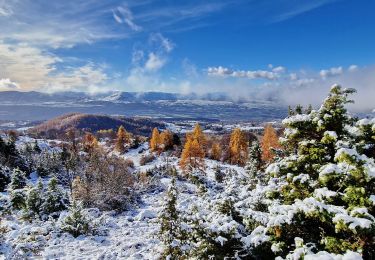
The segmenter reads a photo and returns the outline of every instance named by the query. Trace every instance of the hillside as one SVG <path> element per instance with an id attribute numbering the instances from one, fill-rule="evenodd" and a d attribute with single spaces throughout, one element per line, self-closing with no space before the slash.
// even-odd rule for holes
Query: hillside
<path id="1" fill-rule="evenodd" d="M 105 115 L 92 114 L 74 113 L 70 113 L 54 118 L 36 126 L 29 131 L 32 133 L 39 133 L 45 132 L 45 133 L 53 131 L 63 132 L 70 128 L 80 129 L 81 130 L 94 132 L 105 129 L 110 129 L 117 130 L 121 125 L 125 127 L 126 130 L 134 134 L 144 135 L 147 136 L 151 132 L 154 127 L 163 128 L 164 124 L 153 121 L 148 119 L 142 118 L 135 118 L 117 117 Z"/>

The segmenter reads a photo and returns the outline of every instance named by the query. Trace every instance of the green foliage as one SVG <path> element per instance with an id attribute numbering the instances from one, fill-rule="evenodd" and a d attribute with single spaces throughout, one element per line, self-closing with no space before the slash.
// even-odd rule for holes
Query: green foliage
<path id="1" fill-rule="evenodd" d="M 373 143 L 369 127 L 361 129 L 365 135 L 362 139 L 358 131 L 355 138 L 347 130 L 354 127 L 357 122 L 347 114 L 345 104 L 352 102 L 348 98 L 349 94 L 354 93 L 353 89 L 343 89 L 337 85 L 332 87 L 331 91 L 318 111 L 308 110 L 308 114 L 303 114 L 303 110 L 299 108 L 290 117 L 283 121 L 286 127 L 283 143 L 287 150 L 288 156 L 280 160 L 270 172 L 285 182 L 278 190 L 267 192 L 273 196 L 268 198 L 278 199 L 285 208 L 291 211 L 289 216 L 290 220 L 285 223 L 270 225 L 268 229 L 271 243 L 280 249 L 276 254 L 284 257 L 298 247 L 295 244 L 295 238 L 298 237 L 309 243 L 314 243 L 316 251 L 325 250 L 331 253 L 342 254 L 349 250 L 360 252 L 371 257 L 375 256 L 372 249 L 374 245 L 374 236 L 370 235 L 375 226 L 373 204 L 369 198 L 373 191 L 374 177 L 369 175 L 375 163 L 359 152 L 369 152 L 364 146 L 358 145 L 357 140 L 362 140 L 365 144 Z"/>
<path id="2" fill-rule="evenodd" d="M 57 179 L 53 177 L 54 178 L 51 178 L 48 184 L 46 192 L 43 194 L 44 198 L 43 204 L 41 205 L 42 211 L 45 214 L 49 215 L 53 213 L 59 212 L 66 209 L 68 201 L 65 194 L 63 192 L 58 186 Z"/>
<path id="3" fill-rule="evenodd" d="M 10 179 L 11 174 L 11 170 L 8 167 L 4 166 L 0 166 L 0 192 L 6 191 L 5 190 L 7 186 L 10 182 L 11 178 Z"/>
<path id="4" fill-rule="evenodd" d="M 10 193 L 10 205 L 11 205 L 13 209 L 15 209 L 19 210 L 25 208 L 26 204 L 26 198 L 25 200 L 26 195 L 24 190 L 22 189 L 15 189 L 17 190 L 12 190 Z"/>
<path id="5" fill-rule="evenodd" d="M 162 242 L 164 247 L 162 257 L 169 259 L 180 259 L 186 257 L 184 250 L 182 249 L 186 235 L 184 230 L 181 225 L 181 221 L 177 207 L 176 209 L 177 204 L 178 192 L 176 186 L 176 180 L 173 178 L 167 192 L 166 199 L 163 209 L 159 217 L 160 224 L 160 228 L 159 237 Z"/>
<path id="6" fill-rule="evenodd" d="M 77 201 L 74 201 L 69 209 L 69 214 L 63 221 L 61 228 L 64 232 L 67 232 L 71 234 L 75 237 L 77 237 L 80 235 L 85 235 L 90 234 L 93 230 L 91 226 L 90 225 L 90 219 L 86 216 L 84 212 L 81 204 L 76 202 Z"/>
<path id="7" fill-rule="evenodd" d="M 21 171 L 21 170 L 17 168 L 12 171 L 11 180 L 11 181 L 9 185 L 9 189 L 12 190 L 21 189 L 25 187 L 26 185 L 27 180 L 25 174 L 25 172 Z"/>
<path id="8" fill-rule="evenodd" d="M 40 178 L 36 186 L 31 188 L 28 192 L 28 194 L 26 202 L 26 207 L 29 212 L 35 214 L 35 215 L 39 215 L 42 213 L 43 195 L 43 185 L 41 180 Z"/>

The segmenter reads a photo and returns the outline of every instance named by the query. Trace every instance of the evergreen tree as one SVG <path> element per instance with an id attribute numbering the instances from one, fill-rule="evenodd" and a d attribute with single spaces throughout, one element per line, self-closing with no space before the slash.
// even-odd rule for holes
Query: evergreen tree
<path id="1" fill-rule="evenodd" d="M 13 169 L 11 177 L 11 181 L 9 185 L 9 189 L 12 190 L 21 189 L 25 187 L 26 185 L 27 180 L 25 174 L 26 173 L 20 170 L 21 169 L 15 168 L 17 169 Z"/>
<path id="2" fill-rule="evenodd" d="M 180 259 L 186 255 L 183 249 L 184 241 L 186 234 L 184 234 L 184 231 L 181 226 L 181 220 L 177 208 L 177 204 L 178 192 L 176 186 L 176 180 L 173 178 L 168 188 L 164 205 L 159 217 L 160 223 L 160 231 L 159 235 L 161 240 L 163 244 L 163 258 L 168 259 Z"/>
<path id="3" fill-rule="evenodd" d="M 258 141 L 256 140 L 252 142 L 252 144 L 249 149 L 248 158 L 247 162 L 245 166 L 245 170 L 249 177 L 253 180 L 257 179 L 260 180 L 260 178 L 261 172 L 260 172 L 262 164 L 262 152 Z"/>
<path id="4" fill-rule="evenodd" d="M 27 180 L 25 176 L 25 173 L 17 168 L 13 170 L 11 176 L 11 181 L 8 186 L 8 191 L 10 194 L 10 202 L 11 206 L 15 209 L 20 209 L 24 208 L 26 203 L 26 198 L 25 200 L 26 195 L 24 189 L 23 189 L 26 185 Z"/>
<path id="5" fill-rule="evenodd" d="M 0 192 L 6 191 L 5 190 L 6 188 L 9 183 L 10 183 L 11 179 L 11 170 L 6 166 L 1 166 L 0 164 Z"/>
<path id="6" fill-rule="evenodd" d="M 33 152 L 38 153 L 42 152 L 41 151 L 41 149 L 39 145 L 37 140 L 35 140 L 33 146 Z"/>
<path id="7" fill-rule="evenodd" d="M 348 130 L 358 133 L 352 118 L 346 113 L 345 104 L 352 102 L 347 97 L 355 91 L 351 89 L 343 89 L 339 86 L 335 85 L 318 111 L 313 111 L 308 114 L 297 114 L 282 121 L 286 127 L 284 142 L 289 149 L 289 155 L 278 162 L 271 164 L 267 169 L 267 173 L 271 175 L 270 183 L 274 188 L 272 192 L 268 192 L 268 197 L 278 202 L 269 207 L 269 220 L 263 236 L 267 234 L 273 252 L 284 257 L 290 252 L 302 246 L 295 243 L 296 238 L 310 246 L 308 250 L 324 251 L 337 254 L 343 254 L 349 250 L 361 253 L 364 259 L 371 259 L 375 257 L 375 240 L 373 235 L 375 228 L 375 213 L 373 193 L 375 195 L 375 175 L 373 171 L 375 164 L 374 160 L 356 150 L 357 143 Z"/>
<path id="8" fill-rule="evenodd" d="M 12 207 L 13 208 L 18 210 L 22 209 L 26 207 L 26 194 L 24 189 L 18 189 L 14 190 L 10 190 L 10 204 Z"/>
<path id="9" fill-rule="evenodd" d="M 92 231 L 90 225 L 90 221 L 89 219 L 83 211 L 82 205 L 81 204 L 76 202 L 77 201 L 73 201 L 72 205 L 69 208 L 69 212 L 68 216 L 64 219 L 61 228 L 64 232 L 67 232 L 71 234 L 75 237 L 77 237 L 80 235 L 88 234 Z"/>
<path id="10" fill-rule="evenodd" d="M 42 209 L 43 199 L 43 184 L 41 180 L 40 178 L 36 186 L 31 188 L 28 192 L 28 194 L 26 202 L 26 206 L 27 210 L 31 212 L 36 215 L 40 215 Z"/>
<path id="11" fill-rule="evenodd" d="M 67 204 L 68 202 L 66 196 L 63 192 L 58 186 L 57 180 L 54 176 L 53 178 L 51 178 L 47 186 L 47 189 L 44 195 L 44 201 L 41 207 L 43 214 L 49 215 L 63 210 L 67 208 Z"/>

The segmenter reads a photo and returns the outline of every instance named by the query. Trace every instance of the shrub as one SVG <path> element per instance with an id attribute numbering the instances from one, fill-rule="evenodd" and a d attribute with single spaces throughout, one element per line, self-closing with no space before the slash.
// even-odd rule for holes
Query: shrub
<path id="1" fill-rule="evenodd" d="M 147 154 L 142 156 L 141 155 L 140 161 L 140 165 L 142 166 L 147 164 L 153 161 L 154 159 L 155 161 L 155 156 L 152 154 Z"/>

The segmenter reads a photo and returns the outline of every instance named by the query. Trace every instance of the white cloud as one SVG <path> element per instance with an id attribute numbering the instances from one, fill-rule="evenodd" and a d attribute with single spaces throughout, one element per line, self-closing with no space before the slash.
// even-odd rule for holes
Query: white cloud
<path id="1" fill-rule="evenodd" d="M 358 71 L 359 67 L 356 65 L 353 65 L 349 66 L 348 70 L 349 72 L 353 72 Z"/>
<path id="2" fill-rule="evenodd" d="M 304 1 L 298 4 L 292 3 L 291 4 L 291 9 L 281 14 L 276 16 L 271 22 L 281 22 L 290 19 L 294 17 L 310 11 L 332 2 L 337 1 L 338 0 L 316 0 L 312 1 Z"/>
<path id="3" fill-rule="evenodd" d="M 4 78 L 0 79 L 0 89 L 1 91 L 8 90 L 17 90 L 19 88 L 18 84 L 12 81 L 8 78 Z"/>
<path id="4" fill-rule="evenodd" d="M 207 70 L 208 75 L 211 76 L 228 76 L 236 78 L 262 79 L 273 80 L 274 80 L 280 77 L 282 73 L 286 72 L 285 71 L 285 68 L 280 66 L 275 68 L 271 71 L 261 70 L 250 71 L 238 70 L 233 70 L 220 66 L 216 67 L 209 67 Z"/>
<path id="5" fill-rule="evenodd" d="M 344 70 L 343 71 L 343 67 L 339 66 L 341 67 L 333 67 L 329 69 L 325 70 L 321 70 L 320 73 L 319 73 L 322 78 L 325 79 L 329 77 L 337 76 L 343 74 Z"/>
<path id="6" fill-rule="evenodd" d="M 93 86 L 102 84 L 108 77 L 101 67 L 91 63 L 80 66 L 67 66 L 64 68 L 59 68 L 64 65 L 64 60 L 50 53 L 41 50 L 41 49 L 24 44 L 10 44 L 0 43 L 0 78 L 6 79 L 11 78 L 21 90 L 43 90 L 51 92 L 58 90 L 87 90 Z"/>
<path id="7" fill-rule="evenodd" d="M 174 49 L 175 45 L 171 40 L 165 37 L 160 33 L 154 33 L 150 35 L 150 42 L 153 42 L 160 45 L 161 48 L 163 48 L 163 52 L 164 51 L 168 53 L 172 51 Z"/>
<path id="8" fill-rule="evenodd" d="M 128 7 L 124 6 L 119 6 L 121 7 L 117 7 L 117 9 L 113 11 L 113 16 L 116 21 L 117 22 L 121 24 L 124 23 L 128 25 L 132 30 L 138 32 L 142 30 L 142 27 L 138 25 L 134 22 L 134 18 L 132 13 L 130 9 Z"/>
<path id="9" fill-rule="evenodd" d="M 284 73 L 286 70 L 286 68 L 282 66 L 279 66 L 272 69 L 272 71 L 276 73 Z"/>
<path id="10" fill-rule="evenodd" d="M 290 80 L 294 81 L 298 79 L 298 77 L 296 73 L 290 73 L 289 77 L 290 75 Z"/>
<path id="11" fill-rule="evenodd" d="M 155 71 L 161 69 L 166 63 L 166 59 L 152 52 L 150 52 L 147 60 L 145 64 L 145 69 L 149 71 Z"/>

